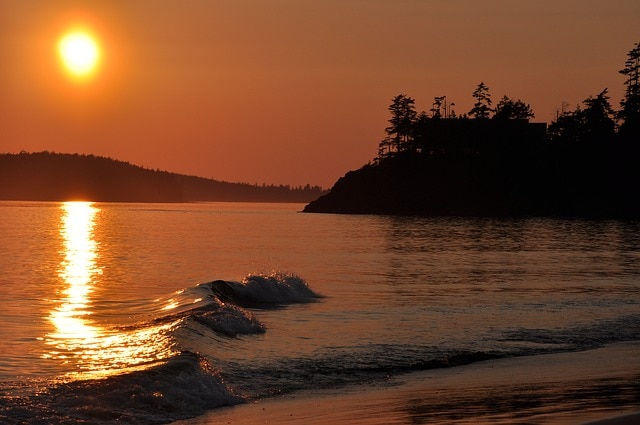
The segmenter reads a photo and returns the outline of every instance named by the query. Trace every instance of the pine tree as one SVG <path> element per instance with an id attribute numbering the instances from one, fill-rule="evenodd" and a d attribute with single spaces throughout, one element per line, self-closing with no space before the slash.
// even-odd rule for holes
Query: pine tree
<path id="1" fill-rule="evenodd" d="M 612 141 L 615 133 L 615 122 L 613 118 L 614 112 L 609 101 L 608 90 L 605 89 L 595 97 L 590 96 L 582 102 L 584 107 L 578 106 L 575 111 L 566 111 L 559 115 L 553 123 L 549 126 L 548 133 L 552 142 L 565 144 L 596 145 L 601 145 Z"/>
<path id="2" fill-rule="evenodd" d="M 492 103 L 491 96 L 489 92 L 489 87 L 482 81 L 477 87 L 472 94 L 472 97 L 476 99 L 476 101 L 473 107 L 468 114 L 477 119 L 487 119 L 490 117 L 490 113 L 493 111 L 491 107 Z"/>
<path id="3" fill-rule="evenodd" d="M 527 120 L 535 116 L 530 105 L 525 103 L 521 99 L 513 100 L 505 95 L 496 106 L 495 110 L 494 119 L 525 119 Z"/>
<path id="4" fill-rule="evenodd" d="M 611 141 L 615 132 L 615 122 L 613 118 L 614 112 L 609 101 L 608 90 L 605 88 L 602 92 L 595 97 L 590 97 L 583 101 L 585 107 L 580 116 L 583 130 L 582 138 L 584 142 L 601 144 Z"/>
<path id="5" fill-rule="evenodd" d="M 625 67 L 618 72 L 626 77 L 625 83 L 625 95 L 621 102 L 621 109 L 618 114 L 618 118 L 622 121 L 620 128 L 620 135 L 627 140 L 640 140 L 640 43 L 636 43 L 633 49 L 628 52 Z"/>
<path id="6" fill-rule="evenodd" d="M 385 129 L 387 136 L 380 144 L 380 152 L 386 149 L 389 154 L 393 151 L 399 152 L 408 150 L 412 147 L 414 125 L 417 115 L 415 108 L 415 100 L 412 98 L 403 94 L 394 97 L 391 104 L 388 109 L 391 113 L 391 117 L 389 120 L 390 126 Z"/>

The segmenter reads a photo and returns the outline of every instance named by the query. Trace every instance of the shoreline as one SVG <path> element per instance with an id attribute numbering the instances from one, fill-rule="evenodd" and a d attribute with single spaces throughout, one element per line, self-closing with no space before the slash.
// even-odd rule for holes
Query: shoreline
<path id="1" fill-rule="evenodd" d="M 593 350 L 491 360 L 460 367 L 423 371 L 395 377 L 380 386 L 360 386 L 333 390 L 301 392 L 215 410 L 197 418 L 175 422 L 174 425 L 242 424 L 246 425 L 270 423 L 331 425 L 340 424 L 434 424 L 458 423 L 491 424 L 525 423 L 575 425 L 588 423 L 592 425 L 624 425 L 638 422 L 640 418 L 640 400 L 637 392 L 640 387 L 640 341 L 613 344 Z"/>

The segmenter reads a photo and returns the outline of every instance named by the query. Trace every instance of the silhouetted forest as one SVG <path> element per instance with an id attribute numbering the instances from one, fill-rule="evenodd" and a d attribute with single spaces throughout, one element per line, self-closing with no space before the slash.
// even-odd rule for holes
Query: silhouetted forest
<path id="1" fill-rule="evenodd" d="M 529 104 L 503 96 L 494 107 L 489 87 L 482 81 L 472 93 L 474 104 L 470 111 L 460 115 L 455 112 L 455 103 L 442 96 L 435 97 L 430 111 L 416 112 L 414 99 L 404 94 L 397 95 L 391 100 L 389 126 L 385 129 L 386 137 L 378 144 L 378 154 L 372 162 L 338 180 L 330 192 L 305 207 L 307 212 L 406 214 L 432 215 L 625 217 L 640 218 L 640 200 L 636 193 L 640 183 L 640 42 L 628 54 L 621 73 L 624 77 L 625 93 L 618 110 L 613 109 L 606 87 L 598 95 L 588 97 L 572 111 L 564 104 L 550 124 L 529 122 L 535 115 Z"/>
<path id="2" fill-rule="evenodd" d="M 50 201 L 81 200 L 112 202 L 184 202 L 207 201 L 270 202 L 308 202 L 325 193 L 320 187 L 312 186 L 297 187 L 232 183 L 156 170 L 147 169 L 124 162 L 98 156 L 44 152 L 36 153 L 24 153 L 17 154 L 0 154 L 0 200 L 27 200 Z"/>

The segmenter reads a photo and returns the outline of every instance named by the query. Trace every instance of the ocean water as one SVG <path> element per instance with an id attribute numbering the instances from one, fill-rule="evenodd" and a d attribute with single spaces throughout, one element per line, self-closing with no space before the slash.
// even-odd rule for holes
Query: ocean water
<path id="1" fill-rule="evenodd" d="M 383 385 L 394 377 L 434 368 L 451 368 L 488 359 L 593 349 L 614 342 L 640 340 L 640 222 L 549 219 L 490 219 L 323 215 L 298 213 L 304 205 L 208 203 L 188 204 L 132 204 L 0 202 L 0 290 L 0 423 L 160 424 L 197 417 L 220 407 L 307 390 L 339 389 L 354 385 Z"/>

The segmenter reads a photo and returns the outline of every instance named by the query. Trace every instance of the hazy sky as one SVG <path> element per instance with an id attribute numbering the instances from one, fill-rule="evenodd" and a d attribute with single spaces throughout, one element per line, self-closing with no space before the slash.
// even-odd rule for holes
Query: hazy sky
<path id="1" fill-rule="evenodd" d="M 434 96 L 446 95 L 458 113 L 468 112 L 472 104 L 471 93 L 479 82 L 486 82 L 495 101 L 504 95 L 531 103 L 538 121 L 549 122 L 564 100 L 572 106 L 608 87 L 615 107 L 621 98 L 623 78 L 617 71 L 623 67 L 627 52 L 640 40 L 640 0 L 196 0 L 64 1 L 0 0 L 0 152 L 49 151 L 103 155 L 148 167 L 237 182 L 330 186 L 343 174 L 373 159 L 387 123 L 390 98 L 403 92 L 415 98 L 418 110 L 429 110 Z M 90 80 L 80 84 L 63 72 L 56 55 L 56 40 L 75 24 L 91 30 L 103 49 L 100 67 Z"/>

